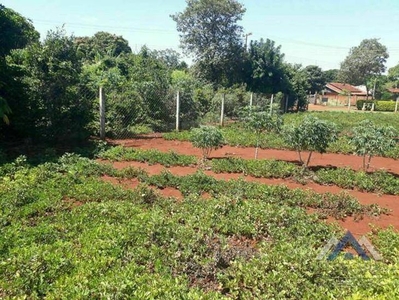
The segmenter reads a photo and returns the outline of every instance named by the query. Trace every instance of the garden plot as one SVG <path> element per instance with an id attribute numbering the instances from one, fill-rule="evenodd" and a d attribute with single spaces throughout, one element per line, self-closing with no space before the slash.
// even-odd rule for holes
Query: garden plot
<path id="1" fill-rule="evenodd" d="M 320 154 L 314 154 L 309 166 L 311 173 L 317 175 L 298 177 L 295 173 L 295 168 L 299 168 L 296 151 L 268 149 L 259 149 L 258 160 L 253 160 L 254 147 L 235 147 L 226 145 L 221 148 L 212 152 L 209 163 L 209 168 L 202 171 L 207 175 L 220 180 L 245 179 L 243 180 L 270 185 L 284 185 L 292 189 L 310 190 L 322 194 L 327 193 L 338 194 L 343 192 L 357 199 L 361 204 L 368 205 L 378 204 L 382 208 L 387 209 L 386 213 L 379 215 L 366 215 L 355 219 L 352 215 L 340 220 L 327 215 L 326 220 L 338 223 L 342 228 L 351 230 L 356 235 L 361 235 L 370 232 L 374 226 L 384 228 L 392 225 L 399 230 L 399 195 L 399 165 L 395 159 L 380 157 L 374 157 L 369 172 L 362 172 L 362 158 L 357 156 L 332 153 Z M 165 165 L 161 161 L 148 163 L 142 161 L 132 160 L 124 161 L 120 152 L 117 161 L 112 162 L 115 168 L 122 169 L 131 166 L 145 170 L 152 175 L 160 174 L 166 170 L 176 176 L 185 176 L 195 174 L 198 170 L 199 166 L 192 161 L 193 156 L 199 160 L 201 156 L 201 151 L 193 146 L 189 141 L 165 140 L 159 135 L 149 135 L 142 139 L 126 140 L 118 142 L 128 149 L 157 150 L 162 153 L 172 153 L 180 157 L 179 161 L 187 161 L 183 166 L 181 162 L 170 166 L 170 161 Z M 236 161 L 252 162 L 252 174 L 243 168 L 234 170 L 229 169 L 230 163 L 227 164 L 227 169 L 220 168 L 226 159 L 227 162 Z M 392 181 L 385 192 L 381 190 L 381 186 L 376 179 L 379 171 Z M 179 190 L 170 186 L 160 188 L 161 193 L 183 199 L 183 196 Z M 265 162 L 269 163 L 273 171 L 273 163 L 277 168 L 274 173 L 269 170 L 265 173 L 260 167 Z M 360 183 L 355 185 L 349 175 L 359 176 Z M 133 187 L 136 185 L 124 180 L 124 185 Z M 333 180 L 326 175 L 337 178 Z M 285 164 L 282 168 L 277 164 Z"/>

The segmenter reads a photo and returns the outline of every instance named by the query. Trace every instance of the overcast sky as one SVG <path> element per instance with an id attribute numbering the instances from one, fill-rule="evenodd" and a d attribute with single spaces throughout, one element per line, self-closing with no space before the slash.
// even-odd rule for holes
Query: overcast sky
<path id="1" fill-rule="evenodd" d="M 399 0 L 241 0 L 247 10 L 241 23 L 246 33 L 252 33 L 249 39 L 269 38 L 281 46 L 287 62 L 306 65 L 317 64 L 325 70 L 339 67 L 340 63 L 347 55 L 351 47 L 359 45 L 362 40 L 368 38 L 378 38 L 388 49 L 390 56 L 386 67 L 392 67 L 399 63 Z M 47 31 L 64 25 L 67 32 L 76 36 L 90 36 L 99 31 L 105 31 L 122 36 L 129 41 L 131 47 L 136 53 L 144 44 L 153 49 L 171 48 L 179 51 L 179 38 L 175 24 L 169 15 L 184 10 L 186 4 L 185 0 L 115 0 L 111 1 L 95 0 L 3 0 L 1 4 L 13 9 L 33 21 L 35 27 L 44 38 Z"/>

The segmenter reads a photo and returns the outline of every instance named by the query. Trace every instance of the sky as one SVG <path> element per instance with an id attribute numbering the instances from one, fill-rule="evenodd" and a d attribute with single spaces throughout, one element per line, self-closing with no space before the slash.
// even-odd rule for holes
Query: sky
<path id="1" fill-rule="evenodd" d="M 290 63 L 299 63 L 303 65 L 318 65 L 324 70 L 337 69 L 348 54 L 351 47 L 358 46 L 363 39 L 376 38 L 387 47 L 390 56 L 385 65 L 389 68 L 399 64 L 399 0 L 238 0 L 247 9 L 240 24 L 244 27 L 244 33 L 249 34 L 248 40 L 270 39 L 281 46 L 281 52 L 285 54 L 285 60 Z M 76 36 L 91 36 L 100 30 L 122 36 L 129 41 L 130 48 L 137 53 L 143 45 L 159 50 L 170 48 L 180 52 L 179 37 L 175 23 L 169 15 L 185 10 L 186 0 L 62 0 L 3 0 L 1 4 L 16 11 L 25 17 L 30 19 L 43 38 L 49 30 L 54 30 L 63 25 L 67 33 Z"/>

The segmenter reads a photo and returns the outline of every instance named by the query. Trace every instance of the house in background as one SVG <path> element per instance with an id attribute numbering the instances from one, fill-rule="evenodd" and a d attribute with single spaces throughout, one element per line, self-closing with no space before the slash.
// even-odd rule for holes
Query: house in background
<path id="1" fill-rule="evenodd" d="M 356 101 L 366 99 L 367 95 L 366 91 L 354 86 L 349 84 L 343 83 L 331 82 L 333 83 L 327 83 L 323 92 L 321 100 L 321 104 L 330 105 L 348 105 L 349 98 L 352 106 L 356 105 Z"/>
<path id="2" fill-rule="evenodd" d="M 389 92 L 394 95 L 396 101 L 399 97 L 399 88 L 389 88 L 387 89 L 388 91 Z"/>

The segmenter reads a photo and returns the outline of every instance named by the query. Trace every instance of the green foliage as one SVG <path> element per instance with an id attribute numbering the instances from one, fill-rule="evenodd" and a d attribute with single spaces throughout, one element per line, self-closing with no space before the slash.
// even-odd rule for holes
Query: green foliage
<path id="1" fill-rule="evenodd" d="M 392 112 L 395 110 L 395 106 L 396 102 L 394 101 L 371 100 L 370 100 L 358 100 L 356 103 L 357 108 L 358 110 L 362 110 L 363 106 L 363 104 L 367 104 L 365 106 L 366 110 L 371 110 L 373 102 L 375 105 L 374 110 L 377 111 L 388 111 Z"/>
<path id="2" fill-rule="evenodd" d="M 177 176 L 165 171 L 158 175 L 148 176 L 139 176 L 144 183 L 161 188 L 172 187 L 178 189 L 185 197 L 194 194 L 198 196 L 204 193 L 208 193 L 218 198 L 226 196 L 239 201 L 247 199 L 256 199 L 263 202 L 273 204 L 283 203 L 288 206 L 310 208 L 316 209 L 320 213 L 320 217 L 331 216 L 340 219 L 350 216 L 361 217 L 365 214 L 376 215 L 384 214 L 389 211 L 376 205 L 363 206 L 357 200 L 346 193 L 334 194 L 329 193 L 321 194 L 308 190 L 296 189 L 290 189 L 284 185 L 276 186 L 270 186 L 254 182 L 247 182 L 242 179 L 229 181 L 217 180 L 213 177 L 200 172 L 185 176 Z M 242 170 L 250 172 L 259 172 L 254 176 L 264 177 L 273 175 L 262 172 L 270 167 L 281 168 L 275 172 L 280 172 L 284 177 L 290 171 L 288 164 L 286 170 L 281 169 L 282 164 L 278 162 L 263 163 L 264 169 L 258 168 L 251 163 L 247 165 L 241 164 L 243 166 Z M 219 170 L 224 169 L 226 165 L 230 165 L 232 171 L 239 165 L 239 161 L 230 161 L 227 163 L 215 163 Z"/>
<path id="3" fill-rule="evenodd" d="M 242 18 L 245 11 L 243 5 L 236 1 L 232 0 L 189 0 L 183 12 L 177 13 L 171 16 L 176 23 L 177 30 L 180 34 L 181 44 L 186 52 L 194 55 L 195 67 L 196 72 L 200 77 L 212 83 L 216 87 L 222 86 L 225 87 L 231 86 L 238 81 L 241 74 L 240 70 L 242 65 L 244 51 L 241 42 L 242 27 L 237 24 Z"/>
<path id="4" fill-rule="evenodd" d="M 193 146 L 202 150 L 203 159 L 208 159 L 212 150 L 215 150 L 223 146 L 224 140 L 222 133 L 219 129 L 213 126 L 202 126 L 199 128 L 192 129 L 191 139 Z"/>
<path id="5" fill-rule="evenodd" d="M 187 71 L 188 67 L 187 63 L 181 59 L 181 54 L 174 50 L 167 48 L 169 49 L 161 50 L 153 50 L 153 55 L 158 59 L 162 60 L 167 66 L 170 70 L 174 70 Z"/>
<path id="6" fill-rule="evenodd" d="M 245 175 L 250 175 L 255 177 L 272 178 L 282 178 L 291 177 L 295 176 L 298 170 L 296 165 L 291 163 L 275 160 L 246 160 L 238 158 L 228 158 L 226 159 L 220 159 L 212 161 L 212 171 L 219 173 L 223 172 L 232 173 L 241 173 Z"/>
<path id="7" fill-rule="evenodd" d="M 309 169 L 307 173 L 303 174 L 302 169 L 294 163 L 276 160 L 249 160 L 238 158 L 221 158 L 216 160 L 212 160 L 211 166 L 211 170 L 216 173 L 239 173 L 245 175 L 264 178 L 291 178 L 303 183 L 303 182 L 312 180 L 317 183 L 325 185 L 335 185 L 347 189 L 356 189 L 367 192 L 375 192 L 394 195 L 399 194 L 399 179 L 395 176 L 385 171 L 378 171 L 371 173 L 361 172 L 346 168 L 319 168 L 316 170 Z M 158 163 L 167 167 L 174 166 L 183 166 L 192 165 L 196 163 L 194 156 L 181 155 L 174 153 L 164 153 L 152 150 L 138 150 L 130 148 L 119 147 L 115 147 L 100 154 L 99 158 L 115 161 L 128 161 L 132 160 L 144 162 L 151 164 Z M 127 178 L 141 177 L 146 181 L 148 176 L 141 169 L 127 168 L 117 172 L 107 171 L 116 176 Z M 168 181 L 173 182 L 172 186 L 177 188 L 182 186 L 177 179 L 172 179 L 164 174 L 149 183 L 163 188 L 167 186 L 165 179 L 161 179 L 166 177 Z M 10 172 L 14 168 L 12 164 L 8 164 L 3 168 L 5 172 Z M 156 180 L 160 179 L 163 184 Z"/>
<path id="8" fill-rule="evenodd" d="M 235 297 L 254 298 L 293 297 L 298 298 L 331 296 L 342 299 L 355 294 L 381 296 L 396 295 L 395 276 L 398 272 L 396 244 L 399 235 L 391 229 L 378 232 L 372 240 L 387 261 L 381 263 L 339 260 L 331 262 L 316 261 L 316 257 L 319 250 L 331 236 L 339 236 L 340 232 L 335 228 L 317 220 L 318 215 L 305 213 L 304 207 L 312 207 L 319 210 L 319 214 L 330 215 L 340 218 L 350 215 L 382 213 L 376 206 L 362 206 L 350 195 L 318 194 L 312 191 L 292 190 L 284 186 L 271 186 L 239 180 L 219 181 L 202 173 L 181 177 L 166 172 L 156 176 L 143 176 L 143 172 L 136 172 L 143 183 L 129 191 L 98 179 L 104 172 L 111 174 L 110 168 L 72 154 L 66 154 L 58 162 L 29 167 L 22 158 L 14 163 L 14 168 L 2 173 L 0 184 L 0 230 L 0 292 L 2 298 L 78 298 L 84 295 L 88 298 L 102 298 L 223 299 Z M 163 181 L 163 186 L 176 186 L 186 195 L 184 202 L 162 197 L 147 185 Z M 198 195 L 207 191 L 214 196 L 205 201 Z M 381 277 L 386 281 L 381 289 Z"/>
<path id="9" fill-rule="evenodd" d="M 98 158 L 114 161 L 133 161 L 146 162 L 150 164 L 154 164 L 158 163 L 167 166 L 186 166 L 191 165 L 196 163 L 196 159 L 195 156 L 185 155 L 180 155 L 172 151 L 165 153 L 154 149 L 150 150 L 137 149 L 120 146 L 117 146 L 100 153 L 99 152 Z"/>
<path id="10" fill-rule="evenodd" d="M 174 70 L 171 74 L 171 83 L 174 91 L 179 91 L 180 107 L 180 128 L 189 128 L 195 125 L 201 115 L 205 113 L 204 109 L 209 106 L 206 99 L 199 99 L 194 96 L 196 90 L 201 90 L 200 86 L 201 82 L 195 79 L 190 73 L 180 70 Z M 201 100 L 205 100 L 202 103 Z"/>
<path id="11" fill-rule="evenodd" d="M 332 69 L 324 71 L 324 77 L 327 83 L 333 82 L 337 82 L 338 80 L 339 70 L 337 69 Z"/>
<path id="12" fill-rule="evenodd" d="M 259 111 L 254 107 L 247 107 L 243 109 L 242 116 L 242 121 L 249 130 L 253 130 L 256 136 L 256 140 L 255 159 L 257 158 L 258 152 L 259 142 L 261 133 L 266 132 L 270 132 L 274 131 L 276 132 L 280 131 L 282 124 L 282 119 L 280 115 L 276 114 L 272 114 L 268 112 Z"/>
<path id="13" fill-rule="evenodd" d="M 37 42 L 39 38 L 39 34 L 34 28 L 30 21 L 11 9 L 0 4 L 0 32 L 2 33 L 0 39 L 0 117 L 7 126 L 10 122 L 10 115 L 12 112 L 10 105 L 17 99 L 25 97 L 23 87 L 18 84 L 15 79 L 19 76 L 18 71 L 7 61 L 6 56 L 10 54 L 13 49 L 19 49 L 23 48 L 29 44 Z"/>
<path id="14" fill-rule="evenodd" d="M 324 88 L 327 82 L 325 76 L 325 75 L 321 68 L 315 65 L 309 65 L 304 68 L 305 73 L 307 73 L 308 83 L 308 84 L 311 88 L 307 91 L 313 94 L 321 92 Z"/>
<path id="15" fill-rule="evenodd" d="M 369 114 L 356 113 L 338 112 L 309 112 L 297 114 L 284 114 L 284 123 L 287 124 L 293 123 L 298 124 L 305 116 L 310 115 L 314 116 L 320 119 L 336 123 L 338 131 L 343 134 L 350 133 L 351 129 L 358 123 L 366 119 L 373 121 L 376 125 L 381 126 L 386 126 L 391 125 L 397 130 L 399 130 L 399 122 L 398 115 L 392 114 L 377 113 Z"/>
<path id="16" fill-rule="evenodd" d="M 367 173 L 363 171 L 359 172 L 346 168 L 338 168 L 336 169 L 321 169 L 316 172 L 315 177 L 315 181 L 321 184 L 333 184 L 346 189 L 352 189 L 356 188 L 361 191 L 368 192 L 377 192 L 386 194 L 399 195 L 399 179 L 393 175 L 384 171 L 379 171 L 371 173 Z"/>
<path id="17" fill-rule="evenodd" d="M 373 102 L 374 103 L 376 102 L 373 100 L 358 100 L 357 99 L 356 106 L 358 110 L 362 110 L 364 103 L 365 105 L 365 109 L 367 110 L 371 110 Z"/>
<path id="18" fill-rule="evenodd" d="M 394 101 L 376 101 L 375 110 L 378 111 L 391 111 L 391 112 L 395 111 L 395 106 L 396 102 Z"/>
<path id="19" fill-rule="evenodd" d="M 99 58 L 106 57 L 104 56 L 116 57 L 122 54 L 132 53 L 132 51 L 128 44 L 128 41 L 121 36 L 119 36 L 105 32 L 97 32 L 91 37 L 77 37 L 73 40 L 77 46 L 78 51 L 80 56 L 87 62 L 95 62 Z"/>
<path id="20" fill-rule="evenodd" d="M 248 54 L 248 58 L 250 66 L 250 76 L 247 76 L 247 82 L 249 90 L 253 92 L 262 93 L 274 94 L 280 91 L 284 90 L 286 82 L 280 79 L 285 78 L 285 72 L 283 63 L 284 55 L 281 51 L 281 46 L 275 46 L 275 42 L 269 39 L 265 40 L 261 39 L 258 41 L 251 41 L 249 47 Z"/>
<path id="21" fill-rule="evenodd" d="M 287 126 L 296 126 L 301 123 L 305 116 L 313 116 L 323 120 L 336 123 L 336 126 L 339 133 L 338 139 L 328 145 L 327 152 L 349 154 L 354 153 L 353 145 L 349 142 L 351 131 L 355 124 L 367 118 L 371 119 L 377 126 L 392 126 L 397 130 L 399 130 L 398 116 L 394 114 L 385 114 L 379 113 L 369 114 L 338 112 L 308 112 L 296 114 L 286 114 L 282 116 L 282 119 Z M 227 144 L 232 146 L 251 147 L 256 147 L 257 141 L 257 137 L 254 131 L 247 128 L 245 123 L 237 122 L 233 124 L 229 124 L 221 129 L 224 137 Z M 259 148 L 285 149 L 289 149 L 290 147 L 285 140 L 283 134 L 271 132 L 260 135 L 259 144 Z M 190 131 L 183 131 L 181 132 L 174 132 L 164 133 L 163 137 L 168 140 L 190 141 L 191 137 Z M 394 158 L 399 158 L 399 145 L 384 152 L 382 156 Z"/>
<path id="22" fill-rule="evenodd" d="M 0 4 L 0 31 L 2 34 L 0 38 L 0 58 L 4 58 L 5 56 L 9 54 L 12 49 L 19 49 L 23 48 L 30 43 L 37 42 L 39 38 L 39 34 L 34 28 L 32 22 L 13 10 L 4 6 L 5 5 Z"/>
<path id="23" fill-rule="evenodd" d="M 386 69 L 385 65 L 386 61 L 389 56 L 387 48 L 374 38 L 375 39 L 363 39 L 359 46 L 351 48 L 349 54 L 341 64 L 339 79 L 343 82 L 345 82 L 356 85 L 364 84 L 368 92 L 370 89 L 370 79 L 383 73 Z"/>
<path id="24" fill-rule="evenodd" d="M 395 195 L 399 194 L 399 179 L 393 175 L 384 171 L 379 171 L 371 173 L 359 172 L 346 168 L 321 168 L 313 172 L 309 172 L 306 174 L 302 174 L 301 170 L 296 164 L 288 162 L 275 160 L 247 160 L 236 158 L 228 158 L 226 159 L 220 159 L 212 161 L 212 171 L 219 173 L 223 172 L 232 173 L 239 173 L 256 177 L 269 178 L 292 178 L 300 182 L 312 179 L 319 184 L 328 185 L 335 185 L 347 189 L 356 189 L 367 192 L 377 192 L 387 194 Z"/>
<path id="25" fill-rule="evenodd" d="M 395 147 L 396 143 L 394 139 L 396 136 L 396 130 L 391 126 L 379 126 L 375 125 L 372 121 L 368 120 L 364 120 L 357 125 L 357 126 L 353 128 L 353 134 L 350 141 L 353 145 L 355 149 L 356 154 L 363 157 L 363 169 L 366 170 L 369 168 L 371 159 L 374 156 L 378 155 L 382 155 L 389 150 Z M 368 160 L 366 164 L 366 157 L 368 157 Z"/>
<path id="26" fill-rule="evenodd" d="M 285 71 L 287 78 L 287 85 L 284 91 L 288 96 L 288 109 L 292 109 L 296 106 L 296 111 L 302 111 L 306 110 L 307 104 L 307 95 L 308 95 L 307 91 L 311 88 L 309 79 L 308 74 L 302 66 L 298 64 L 285 64 Z"/>
<path id="27" fill-rule="evenodd" d="M 86 140 L 90 134 L 89 125 L 93 117 L 93 103 L 94 96 L 83 86 L 80 77 L 81 65 L 72 37 L 66 36 L 63 30 L 49 32 L 43 43 L 32 45 L 25 49 L 12 52 L 11 61 L 19 68 L 24 69 L 24 75 L 21 79 L 29 95 L 10 104 L 15 121 L 13 126 L 18 133 L 24 137 L 28 137 L 37 141 L 43 141 L 54 144 L 61 143 L 74 143 Z"/>
<path id="28" fill-rule="evenodd" d="M 0 118 L 3 119 L 4 123 L 9 124 L 9 120 L 8 115 L 9 114 L 12 112 L 6 101 L 3 97 L 0 96 Z"/>
<path id="29" fill-rule="evenodd" d="M 284 134 L 287 144 L 298 152 L 300 161 L 304 167 L 307 167 L 310 161 L 311 155 L 314 150 L 320 153 L 325 153 L 329 144 L 333 142 L 337 139 L 337 130 L 335 124 L 317 118 L 311 115 L 307 115 L 298 125 L 294 125 L 285 128 Z M 300 153 L 304 151 L 309 151 L 308 159 L 304 163 Z"/>
<path id="30" fill-rule="evenodd" d="M 247 128 L 253 130 L 257 135 L 263 132 L 273 132 L 271 131 L 280 132 L 282 124 L 282 119 L 280 115 L 276 114 L 271 114 L 267 112 L 261 111 L 255 107 L 245 107 L 242 112 L 242 121 Z"/>
<path id="31" fill-rule="evenodd" d="M 184 130 L 182 131 L 174 131 L 163 133 L 162 136 L 165 140 L 173 140 L 186 141 L 190 141 L 192 136 L 192 131 Z"/>

